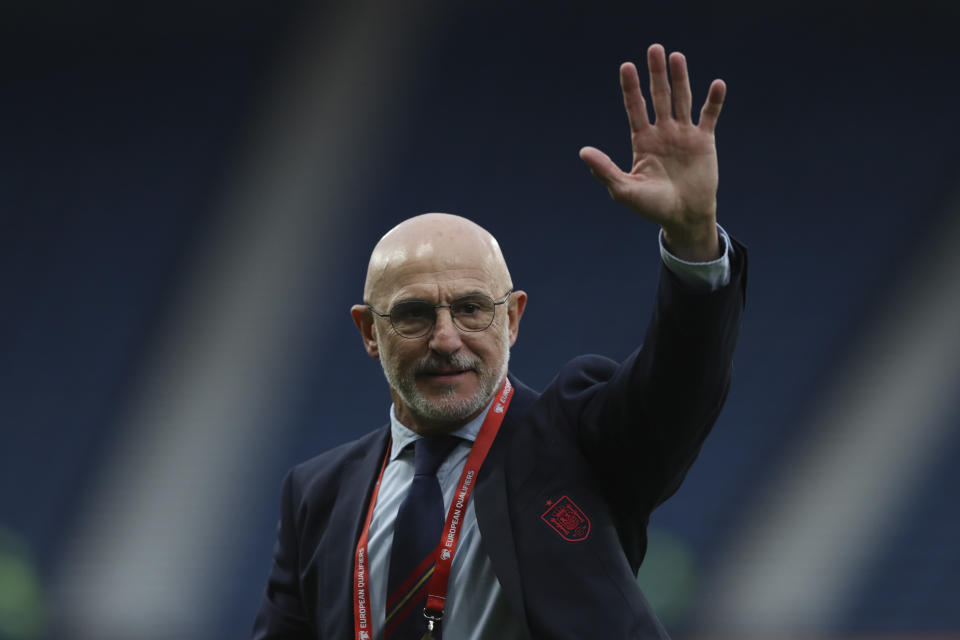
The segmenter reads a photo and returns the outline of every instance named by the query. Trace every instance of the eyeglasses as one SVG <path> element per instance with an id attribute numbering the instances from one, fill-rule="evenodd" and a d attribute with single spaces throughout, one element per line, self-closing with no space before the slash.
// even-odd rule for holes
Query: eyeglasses
<path id="1" fill-rule="evenodd" d="M 388 318 L 395 332 L 402 337 L 412 339 L 421 337 L 429 333 L 435 325 L 438 309 L 449 309 L 454 326 L 465 332 L 478 332 L 486 330 L 493 323 L 496 307 L 505 304 L 512 293 L 512 289 L 498 302 L 483 294 L 472 294 L 458 298 L 447 305 L 435 305 L 428 302 L 415 300 L 399 302 L 392 307 L 389 313 L 380 313 L 371 304 L 366 304 L 370 311 L 382 318 Z"/>

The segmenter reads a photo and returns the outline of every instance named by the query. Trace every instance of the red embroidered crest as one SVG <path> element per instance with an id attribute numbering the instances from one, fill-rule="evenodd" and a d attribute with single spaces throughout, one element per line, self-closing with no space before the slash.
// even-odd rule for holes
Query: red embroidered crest
<path id="1" fill-rule="evenodd" d="M 541 515 L 541 519 L 545 522 L 566 540 L 572 542 L 585 540 L 589 536 L 591 525 L 590 520 L 585 514 L 568 496 L 564 495 L 556 501 Z"/>

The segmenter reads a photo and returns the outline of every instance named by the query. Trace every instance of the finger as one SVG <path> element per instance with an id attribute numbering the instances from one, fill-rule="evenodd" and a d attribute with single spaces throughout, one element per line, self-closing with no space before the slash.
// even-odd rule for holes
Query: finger
<path id="1" fill-rule="evenodd" d="M 612 191 L 625 173 L 611 160 L 607 154 L 593 147 L 587 146 L 581 149 L 579 153 L 580 158 L 588 165 L 593 175 Z"/>
<path id="2" fill-rule="evenodd" d="M 664 48 L 658 44 L 653 44 L 648 49 L 648 64 L 650 79 L 650 91 L 657 123 L 662 119 L 668 119 L 672 117 L 671 102 L 671 91 L 669 86 Z"/>
<path id="3" fill-rule="evenodd" d="M 700 117 L 698 125 L 704 130 L 711 133 L 714 131 L 722 108 L 726 93 L 726 86 L 723 80 L 717 79 L 712 82 L 708 92 L 707 98 L 701 110 Z"/>
<path id="4" fill-rule="evenodd" d="M 692 98 L 686 61 L 683 53 L 675 52 L 669 55 L 670 74 L 672 81 L 673 107 L 675 116 L 678 121 L 688 124 L 691 122 L 691 112 Z"/>
<path id="5" fill-rule="evenodd" d="M 636 132 L 649 125 L 647 109 L 640 87 L 637 69 L 633 63 L 626 62 L 620 66 L 620 80 L 624 103 L 630 126 L 631 132 Z"/>

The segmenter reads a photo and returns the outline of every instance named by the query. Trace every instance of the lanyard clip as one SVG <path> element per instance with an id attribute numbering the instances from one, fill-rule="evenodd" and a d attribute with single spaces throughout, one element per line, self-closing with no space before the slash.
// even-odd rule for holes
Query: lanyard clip
<path id="1" fill-rule="evenodd" d="M 421 640 L 434 640 L 433 632 L 435 628 L 435 623 L 439 624 L 443 617 L 443 613 L 441 609 L 436 615 L 430 614 L 425 607 L 424 610 L 424 616 L 427 622 L 427 631 L 421 638 Z"/>

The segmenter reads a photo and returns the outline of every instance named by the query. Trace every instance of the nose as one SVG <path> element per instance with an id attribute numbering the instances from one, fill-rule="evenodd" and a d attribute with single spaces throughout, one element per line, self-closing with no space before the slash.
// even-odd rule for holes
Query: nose
<path id="1" fill-rule="evenodd" d="M 460 330 L 454 324 L 449 309 L 442 308 L 437 310 L 436 321 L 429 338 L 429 347 L 436 352 L 445 355 L 451 354 L 459 350 L 462 345 L 462 338 Z"/>

